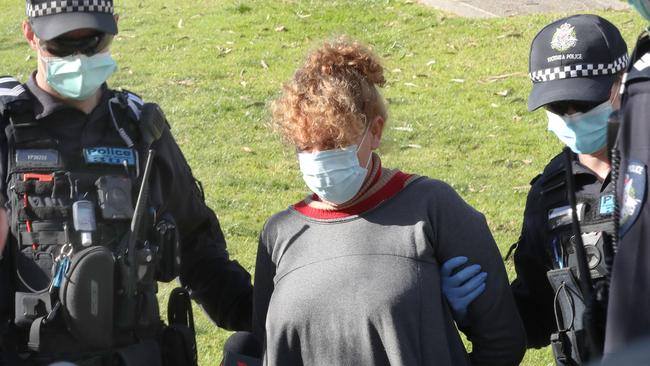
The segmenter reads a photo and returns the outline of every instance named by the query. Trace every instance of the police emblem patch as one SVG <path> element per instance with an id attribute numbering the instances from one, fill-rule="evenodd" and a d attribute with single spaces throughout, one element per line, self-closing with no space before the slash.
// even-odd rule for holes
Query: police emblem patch
<path id="1" fill-rule="evenodd" d="M 553 35 L 551 42 L 551 48 L 559 52 L 563 52 L 575 46 L 578 40 L 575 31 L 575 27 L 568 23 L 564 23 L 557 29 Z"/>
<path id="2" fill-rule="evenodd" d="M 84 148 L 84 157 L 87 164 L 96 164 L 119 165 L 135 166 L 137 157 L 135 150 L 129 148 L 109 147 L 92 147 L 90 148 Z"/>
<path id="3" fill-rule="evenodd" d="M 623 205 L 621 209 L 620 228 L 620 235 L 623 236 L 630 228 L 634 223 L 638 217 L 643 203 L 645 199 L 647 178 L 645 164 L 637 161 L 630 161 L 628 165 L 624 180 Z"/>

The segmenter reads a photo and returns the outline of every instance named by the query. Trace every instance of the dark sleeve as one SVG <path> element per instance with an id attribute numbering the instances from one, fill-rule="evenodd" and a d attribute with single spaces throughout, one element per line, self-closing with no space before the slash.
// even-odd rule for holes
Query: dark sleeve
<path id="1" fill-rule="evenodd" d="M 443 263 L 455 256 L 465 256 L 469 258 L 469 262 L 481 265 L 483 271 L 488 273 L 485 291 L 468 307 L 467 328 L 461 329 L 472 343 L 473 352 L 469 355 L 473 365 L 518 365 L 525 352 L 525 332 L 516 307 L 509 285 L 506 271 L 499 251 L 483 215 L 470 206 L 449 186 L 442 184 L 434 215 L 435 249 L 438 262 Z"/>
<path id="2" fill-rule="evenodd" d="M 266 230 L 265 229 L 260 237 L 255 268 L 254 291 L 253 314 L 253 332 L 257 338 L 265 344 L 265 326 L 270 299 L 274 289 L 274 283 L 273 281 L 276 271 L 275 265 L 269 252 L 268 247 L 263 238 Z"/>
<path id="3" fill-rule="evenodd" d="M 8 155 L 8 149 L 7 138 L 5 132 L 4 132 L 8 122 L 7 122 L 5 117 L 0 113 L 0 127 L 2 132 L 0 132 L 0 207 L 5 207 L 7 200 L 7 185 Z"/>
<path id="4" fill-rule="evenodd" d="M 213 321 L 220 327 L 231 330 L 250 330 L 252 311 L 252 289 L 249 273 L 237 262 L 229 258 L 224 237 L 217 218 L 211 209 L 206 206 L 202 193 L 180 149 L 167 129 L 153 147 L 156 151 L 156 163 L 151 175 L 152 191 L 157 191 L 157 196 L 162 198 L 160 211 L 170 213 L 176 221 L 181 240 L 181 259 L 180 280 L 182 285 L 189 288 L 192 298 L 199 303 Z"/>
<path id="5" fill-rule="evenodd" d="M 529 348 L 539 348 L 549 345 L 551 333 L 556 329 L 553 308 L 554 294 L 547 278 L 546 273 L 551 267 L 548 255 L 545 249 L 546 237 L 545 233 L 546 221 L 541 203 L 540 188 L 534 184 L 529 193 L 526 205 L 521 233 L 514 256 L 515 269 L 517 274 L 516 279 L 512 282 L 511 287 L 518 309 L 523 321 L 526 331 Z"/>
<path id="6" fill-rule="evenodd" d="M 613 352 L 623 350 L 633 340 L 648 335 L 650 327 L 650 297 L 647 292 L 650 287 L 650 206 L 650 194 L 648 174 L 650 163 L 650 82 L 646 79 L 627 85 L 627 96 L 623 108 L 623 119 L 619 132 L 618 144 L 621 152 L 621 162 L 617 185 L 617 192 L 621 213 L 621 235 L 614 261 L 611 279 L 606 328 L 605 352 Z M 635 169 L 630 169 L 631 162 L 635 165 Z"/>
<path id="7" fill-rule="evenodd" d="M 8 245 L 8 241 L 3 251 L 0 248 L 0 257 L 5 257 L 0 260 L 0 347 L 2 347 L 4 334 L 6 330 L 6 327 L 13 315 L 11 302 L 13 300 L 10 278 L 10 262 Z M 6 182 L 7 164 L 8 160 L 7 156 L 8 152 L 6 136 L 4 132 L 6 124 L 5 119 L 0 113 L 0 126 L 2 129 L 0 136 L 0 209 L 4 208 L 7 201 L 6 192 Z M 3 361 L 0 356 L 0 363 Z M 0 353 L 3 351 L 0 348 Z"/>

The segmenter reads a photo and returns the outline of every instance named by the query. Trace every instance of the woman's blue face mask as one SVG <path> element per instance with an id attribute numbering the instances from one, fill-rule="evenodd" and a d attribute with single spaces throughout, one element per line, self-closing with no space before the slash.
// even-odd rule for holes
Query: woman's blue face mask
<path id="1" fill-rule="evenodd" d="M 547 111 L 548 123 L 548 130 L 552 132 L 567 146 L 574 152 L 580 154 L 592 154 L 603 148 L 607 142 L 607 125 L 609 117 L 613 110 L 612 104 L 609 100 L 584 113 L 577 113 L 569 115 L 560 115 Z"/>
<path id="2" fill-rule="evenodd" d="M 350 200 L 359 192 L 367 174 L 367 170 L 371 157 L 369 157 L 365 167 L 361 167 L 357 154 L 367 134 L 368 130 L 367 128 L 359 145 L 352 145 L 344 148 L 313 152 L 302 152 L 298 153 L 298 158 L 303 179 L 310 190 L 324 200 L 331 203 L 337 204 L 341 204 Z"/>

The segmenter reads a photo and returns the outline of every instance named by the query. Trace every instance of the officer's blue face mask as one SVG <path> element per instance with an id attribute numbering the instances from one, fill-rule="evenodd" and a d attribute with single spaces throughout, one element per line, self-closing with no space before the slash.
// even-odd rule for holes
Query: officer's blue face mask
<path id="1" fill-rule="evenodd" d="M 548 130 L 552 132 L 567 146 L 574 152 L 580 154 L 588 154 L 595 153 L 606 145 L 607 141 L 607 124 L 609 117 L 613 110 L 612 104 L 609 100 L 584 113 L 577 113 L 569 115 L 558 115 L 546 110 L 548 118 Z"/>
<path id="2" fill-rule="evenodd" d="M 325 201 L 336 204 L 341 204 L 346 202 L 353 198 L 359 191 L 367 174 L 367 170 L 371 157 L 369 157 L 365 167 L 361 167 L 357 155 L 359 148 L 367 134 L 367 129 L 360 143 L 343 148 L 310 153 L 304 152 L 298 153 L 298 158 L 301 171 L 305 182 L 309 189 Z"/>
<path id="3" fill-rule="evenodd" d="M 650 3 L 646 0 L 628 0 L 629 4 L 635 8 L 645 19 L 650 21 Z"/>
<path id="4" fill-rule="evenodd" d="M 65 97 L 77 100 L 84 100 L 94 95 L 103 83 L 114 73 L 117 68 L 116 63 L 108 52 L 104 52 L 88 56 L 79 54 L 63 57 L 41 57 L 45 64 L 46 74 L 46 81 L 56 92 Z"/>

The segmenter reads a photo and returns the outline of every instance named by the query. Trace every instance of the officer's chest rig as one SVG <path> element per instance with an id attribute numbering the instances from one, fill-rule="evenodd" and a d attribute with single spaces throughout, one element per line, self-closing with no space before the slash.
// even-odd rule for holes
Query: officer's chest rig
<path id="1" fill-rule="evenodd" d="M 156 296 L 157 280 L 170 281 L 179 274 L 180 254 L 177 234 L 173 219 L 169 217 L 158 217 L 150 199 L 140 203 L 144 208 L 136 212 L 136 200 L 149 184 L 144 173 L 146 153 L 152 142 L 158 139 L 166 126 L 166 121 L 157 107 L 147 110 L 137 96 L 125 92 L 116 94 L 109 103 L 115 129 L 112 143 L 90 146 L 81 146 L 80 150 L 64 154 L 62 146 L 66 141 L 58 141 L 35 119 L 31 101 L 25 94 L 4 103 L 9 122 L 5 132 L 8 140 L 8 159 L 7 180 L 11 231 L 15 240 L 13 257 L 15 270 L 15 313 L 14 322 L 30 351 L 40 354 L 80 354 L 106 351 L 156 337 L 162 328 Z M 116 120 L 116 116 L 130 116 L 120 124 Z M 139 135 L 139 143 L 134 145 L 132 138 Z"/>
<path id="2" fill-rule="evenodd" d="M 550 174 L 543 184 L 542 194 L 547 216 L 546 241 L 546 251 L 551 260 L 554 269 L 549 271 L 547 275 L 555 295 L 554 302 L 554 309 L 558 331 L 551 335 L 551 344 L 557 365 L 579 365 L 584 364 L 595 355 L 591 354 L 588 342 L 587 327 L 584 321 L 586 299 L 579 286 L 580 276 L 578 269 L 578 255 L 576 251 L 577 240 L 572 230 L 572 208 L 567 203 L 567 188 L 564 169 L 560 169 Z M 614 187 L 610 183 L 607 188 L 600 193 L 590 194 L 583 192 L 576 192 L 576 212 L 582 233 L 581 237 L 586 254 L 590 277 L 595 287 L 601 286 L 606 280 L 608 273 L 606 262 L 606 244 L 614 231 Z"/>

